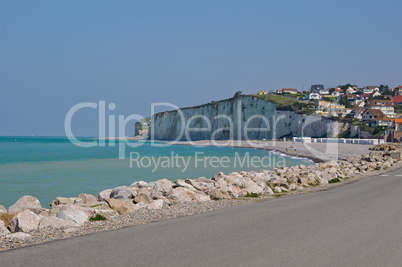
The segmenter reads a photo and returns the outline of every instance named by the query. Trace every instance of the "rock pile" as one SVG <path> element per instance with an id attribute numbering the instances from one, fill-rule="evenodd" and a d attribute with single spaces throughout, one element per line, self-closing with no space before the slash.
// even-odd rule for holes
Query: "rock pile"
<path id="1" fill-rule="evenodd" d="M 57 197 L 51 202 L 50 209 L 43 208 L 37 199 L 31 196 L 23 196 L 7 210 L 0 205 L 0 235 L 8 240 L 29 239 L 29 231 L 46 228 L 69 230 L 82 226 L 97 215 L 109 219 L 138 210 L 149 212 L 184 203 L 203 202 L 234 199 L 248 197 L 277 195 L 292 191 L 301 191 L 310 186 L 323 185 L 334 183 L 371 171 L 388 169 L 401 159 L 384 152 L 374 152 L 369 155 L 346 158 L 341 160 L 315 164 L 308 166 L 302 165 L 276 168 L 271 171 L 267 170 L 244 172 L 235 172 L 227 174 L 220 172 L 210 179 L 203 177 L 195 179 L 179 179 L 174 182 L 164 179 L 152 182 L 137 181 L 129 186 L 120 186 L 113 189 L 108 189 L 100 192 L 96 197 L 85 193 L 73 198 Z M 26 233 L 17 235 L 13 233 Z"/>
<path id="2" fill-rule="evenodd" d="M 368 149 L 375 151 L 391 151 L 400 150 L 402 147 L 400 144 L 395 143 L 392 143 L 388 144 L 382 144 L 371 147 Z"/>

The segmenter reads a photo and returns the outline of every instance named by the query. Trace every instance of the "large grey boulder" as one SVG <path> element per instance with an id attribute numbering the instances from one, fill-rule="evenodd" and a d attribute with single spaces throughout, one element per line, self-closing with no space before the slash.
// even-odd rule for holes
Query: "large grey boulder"
<path id="1" fill-rule="evenodd" d="M 93 208 L 80 206 L 79 204 L 63 204 L 65 205 L 60 205 L 55 208 L 56 212 L 57 213 L 63 210 L 64 210 L 81 213 L 84 215 L 88 217 L 95 215 L 95 212 Z"/>
<path id="2" fill-rule="evenodd" d="M 219 190 L 215 188 L 213 188 L 209 193 L 210 198 L 213 200 L 232 199 L 230 198 L 232 198 L 228 192 L 223 190 Z"/>
<path id="3" fill-rule="evenodd" d="M 68 220 L 56 217 L 50 216 L 51 217 L 46 217 L 42 218 L 39 224 L 39 229 L 41 228 L 45 228 L 49 227 L 57 229 L 60 228 L 65 227 L 63 228 L 75 227 L 79 225 L 74 221 L 72 220 Z"/>
<path id="4" fill-rule="evenodd" d="M 91 217 L 95 214 L 94 209 L 78 206 L 80 205 L 74 204 L 67 204 L 63 205 L 57 206 L 57 218 L 59 218 L 72 221 L 77 223 L 77 224 L 81 225 L 87 221 L 88 221 L 89 217 Z"/>
<path id="5" fill-rule="evenodd" d="M 154 189 L 153 188 L 150 192 L 150 195 L 149 195 L 152 199 L 156 200 L 154 199 L 161 199 L 166 197 L 161 193 L 161 192 Z"/>
<path id="6" fill-rule="evenodd" d="M 24 195 L 26 196 L 21 197 L 17 202 L 8 208 L 8 211 L 9 213 L 18 212 L 25 210 L 30 210 L 35 213 L 38 214 L 42 211 L 42 207 L 38 199 L 34 197 L 28 195 Z"/>
<path id="7" fill-rule="evenodd" d="M 134 204 L 131 202 L 129 202 L 117 199 L 109 198 L 111 199 L 107 199 L 106 201 L 110 207 L 110 208 L 114 210 L 118 213 L 122 215 L 123 214 L 125 214 L 134 210 Z"/>
<path id="8" fill-rule="evenodd" d="M 151 210 L 160 209 L 163 207 L 163 203 L 164 203 L 162 199 L 157 199 L 159 200 L 155 200 L 146 207 Z"/>
<path id="9" fill-rule="evenodd" d="M 37 229 L 40 221 L 40 217 L 31 211 L 30 210 L 26 210 L 19 213 L 13 217 L 8 226 L 11 232 L 29 232 L 29 231 Z"/>
<path id="10" fill-rule="evenodd" d="M 134 210 L 139 210 L 140 209 L 147 208 L 148 205 L 142 202 L 140 202 L 134 205 Z"/>
<path id="11" fill-rule="evenodd" d="M 94 196 L 89 194 L 83 193 L 82 193 L 77 196 L 81 199 L 83 200 L 81 201 L 85 204 L 89 205 L 93 205 L 97 203 L 97 198 Z"/>
<path id="12" fill-rule="evenodd" d="M 79 225 L 81 225 L 88 221 L 88 217 L 82 213 L 69 210 L 62 210 L 57 213 L 57 218 L 58 218 L 75 222 L 76 223 Z"/>
<path id="13" fill-rule="evenodd" d="M 251 182 L 247 184 L 246 188 L 245 188 L 241 191 L 244 191 L 248 193 L 261 194 L 263 191 L 263 187 L 258 186 L 258 185 L 253 182 Z"/>
<path id="14" fill-rule="evenodd" d="M 105 201 L 105 200 L 110 198 L 111 192 L 114 190 L 112 189 L 108 189 L 104 190 L 99 193 L 98 192 L 97 199 L 99 201 Z"/>
<path id="15" fill-rule="evenodd" d="M 138 188 L 142 188 L 146 186 L 148 185 L 146 184 L 149 184 L 144 181 L 137 181 L 135 182 L 129 186 L 131 187 Z"/>
<path id="16" fill-rule="evenodd" d="M 167 198 L 175 202 L 182 203 L 186 202 L 190 202 L 192 199 L 187 193 L 184 187 L 178 187 L 173 189 L 168 193 Z"/>
<path id="17" fill-rule="evenodd" d="M 10 232 L 4 225 L 4 223 L 1 219 L 0 221 L 0 237 L 6 235 L 10 233 Z"/>
<path id="18" fill-rule="evenodd" d="M 210 190 L 212 188 L 213 184 L 214 183 L 202 182 L 198 182 L 194 180 L 190 179 L 186 179 L 185 182 L 189 184 L 196 189 L 196 190 L 205 192 Z"/>
<path id="19" fill-rule="evenodd" d="M 272 189 L 268 186 L 266 186 L 265 188 L 264 186 L 263 192 L 264 194 L 273 195 L 274 193 Z"/>
<path id="20" fill-rule="evenodd" d="M 143 193 L 139 194 L 139 195 L 135 197 L 134 202 L 137 203 L 143 202 L 145 204 L 150 204 L 152 201 L 152 197 L 150 195 Z"/>
<path id="21" fill-rule="evenodd" d="M 51 202 L 50 207 L 53 208 L 59 205 L 69 204 L 73 204 L 80 201 L 80 199 L 76 198 L 57 197 Z"/>
<path id="22" fill-rule="evenodd" d="M 190 190 L 194 191 L 196 190 L 191 184 L 187 183 L 183 180 L 182 179 L 178 179 L 172 186 L 174 188 L 182 187 L 187 189 Z"/>
<path id="23" fill-rule="evenodd" d="M 172 185 L 167 183 L 155 183 L 154 188 L 153 186 L 153 190 L 157 191 L 158 192 L 159 192 L 165 196 L 172 190 Z"/>
<path id="24" fill-rule="evenodd" d="M 0 213 L 7 213 L 7 210 L 4 206 L 0 205 Z"/>
<path id="25" fill-rule="evenodd" d="M 110 195 L 110 198 L 117 199 L 131 202 L 134 197 L 134 196 L 131 190 L 126 186 L 120 186 L 113 189 Z"/>

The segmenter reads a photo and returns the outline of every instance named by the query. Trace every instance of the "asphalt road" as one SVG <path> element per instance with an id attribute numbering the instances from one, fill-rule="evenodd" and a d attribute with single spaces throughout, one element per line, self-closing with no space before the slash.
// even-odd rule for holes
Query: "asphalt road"
<path id="1" fill-rule="evenodd" d="M 371 177 L 351 184 L 334 188 L 330 190 L 269 200 L 249 205 L 234 207 L 207 213 L 110 231 L 37 245 L 0 253 L 0 266 L 402 266 L 402 169 L 383 176 Z"/>

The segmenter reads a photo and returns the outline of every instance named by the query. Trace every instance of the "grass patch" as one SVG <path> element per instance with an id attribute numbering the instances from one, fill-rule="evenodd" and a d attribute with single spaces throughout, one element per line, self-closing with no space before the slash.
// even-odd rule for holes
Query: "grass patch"
<path id="1" fill-rule="evenodd" d="M 283 95 L 274 95 L 269 94 L 265 95 L 251 95 L 260 98 L 268 102 L 273 103 L 274 103 L 277 109 L 280 110 L 290 110 L 295 112 L 296 113 L 309 115 L 315 112 L 315 106 L 314 102 L 311 102 L 307 103 L 301 102 L 294 98 L 289 96 Z"/>
<path id="2" fill-rule="evenodd" d="M 99 214 L 97 214 L 94 216 L 89 218 L 89 221 L 100 221 L 107 220 L 106 217 L 103 216 Z"/>
<path id="3" fill-rule="evenodd" d="M 316 183 L 308 183 L 309 186 L 314 187 L 318 186 L 318 184 Z"/>
<path id="4" fill-rule="evenodd" d="M 97 204 L 90 207 L 93 208 L 98 207 L 103 205 L 101 204 Z"/>
<path id="5" fill-rule="evenodd" d="M 377 171 L 382 170 L 378 167 L 377 167 L 373 170 Z"/>
<path id="6" fill-rule="evenodd" d="M 259 194 L 255 193 L 248 193 L 247 191 L 247 195 L 246 193 L 245 197 L 252 198 L 258 198 L 259 196 Z"/>
<path id="7" fill-rule="evenodd" d="M 330 184 L 342 182 L 341 181 L 339 178 L 334 178 L 328 181 Z"/>
<path id="8" fill-rule="evenodd" d="M 273 196 L 276 197 L 277 197 L 277 198 L 282 196 L 287 194 L 281 193 L 277 193 Z"/>

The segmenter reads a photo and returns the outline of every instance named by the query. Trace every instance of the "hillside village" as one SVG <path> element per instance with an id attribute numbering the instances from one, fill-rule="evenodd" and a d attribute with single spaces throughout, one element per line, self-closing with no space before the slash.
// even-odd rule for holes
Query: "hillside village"
<path id="1" fill-rule="evenodd" d="M 321 84 L 316 84 L 311 86 L 310 90 L 301 92 L 296 89 L 290 88 L 279 89 L 273 92 L 259 91 L 256 95 L 268 101 L 276 103 L 278 107 L 285 106 L 296 112 L 307 114 L 315 114 L 324 117 L 349 122 L 359 127 L 359 137 L 383 139 L 387 142 L 398 142 L 402 141 L 402 86 L 394 87 L 391 88 L 387 85 L 359 87 L 351 84 L 341 85 L 335 88 L 326 88 Z M 338 137 L 350 137 L 350 131 Z"/>
<path id="2" fill-rule="evenodd" d="M 343 122 L 347 122 L 351 125 L 350 129 L 342 133 L 338 138 L 358 138 L 381 139 L 387 142 L 402 142 L 402 86 L 390 87 L 386 85 L 374 86 L 367 86 L 360 88 L 356 85 L 348 84 L 339 86 L 335 88 L 326 88 L 321 84 L 316 84 L 311 86 L 310 90 L 300 92 L 296 89 L 290 88 L 284 88 L 269 92 L 262 90 L 253 96 L 261 98 L 268 102 L 274 103 L 277 110 L 290 110 L 300 114 L 310 115 L 314 114 L 323 117 Z M 140 139 L 145 138 L 149 138 L 150 118 L 148 118 L 136 123 L 135 128 L 135 136 Z M 243 94 L 240 91 L 235 94 L 235 97 Z M 215 100 L 208 104 L 216 104 Z"/>

